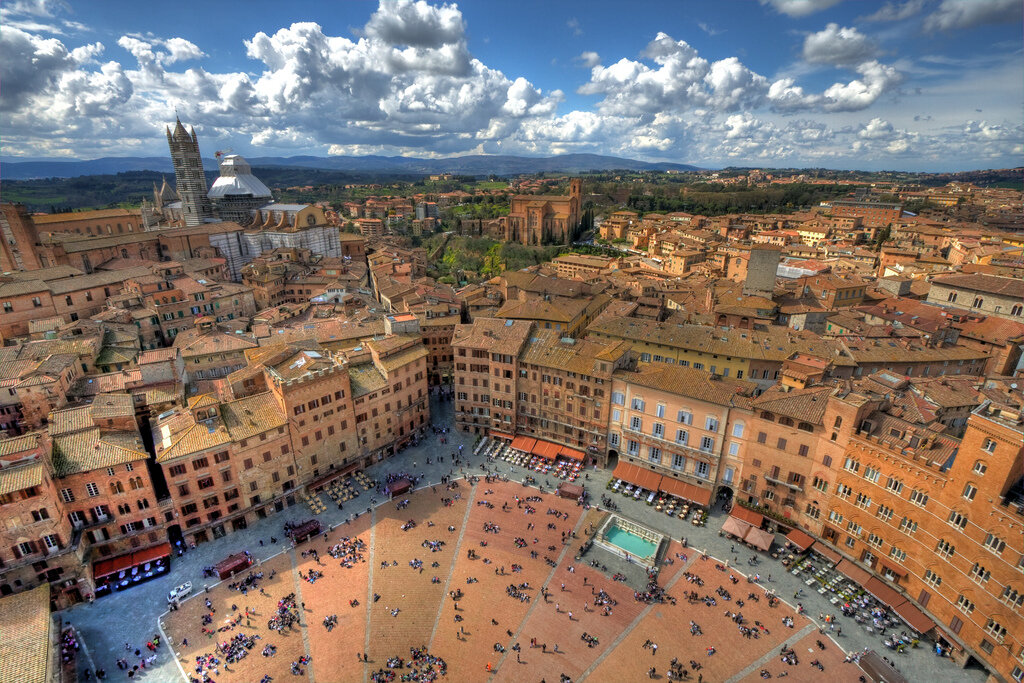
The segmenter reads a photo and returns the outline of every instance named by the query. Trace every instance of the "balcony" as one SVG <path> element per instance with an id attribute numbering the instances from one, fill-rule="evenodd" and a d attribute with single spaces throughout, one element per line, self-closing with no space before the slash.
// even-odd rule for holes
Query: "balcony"
<path id="1" fill-rule="evenodd" d="M 785 486 L 794 491 L 802 492 L 804 490 L 800 485 L 776 478 L 766 473 L 762 475 L 766 481 L 772 484 Z"/>

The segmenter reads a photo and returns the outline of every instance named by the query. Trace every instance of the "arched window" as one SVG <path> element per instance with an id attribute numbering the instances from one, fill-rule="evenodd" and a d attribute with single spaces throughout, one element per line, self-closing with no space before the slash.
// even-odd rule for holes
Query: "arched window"
<path id="1" fill-rule="evenodd" d="M 798 429 L 802 431 L 813 432 L 814 427 L 810 423 L 804 422 L 800 422 L 797 426 Z"/>
<path id="2" fill-rule="evenodd" d="M 775 420 L 775 416 L 771 413 L 766 411 L 763 411 L 760 415 L 761 419 L 770 421 L 774 421 Z"/>
<path id="3" fill-rule="evenodd" d="M 1024 311 L 1024 305 L 1020 304 L 1015 304 L 1011 309 L 1011 315 L 1016 316 L 1021 316 Z"/>
<path id="4" fill-rule="evenodd" d="M 127 249 L 123 248 L 120 250 L 121 256 L 122 258 L 127 259 L 128 257 L 128 253 Z"/>
<path id="5" fill-rule="evenodd" d="M 779 424 L 781 424 L 785 426 L 793 426 L 793 420 L 786 416 L 784 416 L 779 419 Z"/>
<path id="6" fill-rule="evenodd" d="M 120 481 L 115 481 L 110 484 L 111 492 L 115 494 L 123 493 L 124 489 Z"/>
<path id="7" fill-rule="evenodd" d="M 983 297 L 976 297 L 972 305 L 972 308 L 979 308 L 983 306 L 984 301 Z"/>

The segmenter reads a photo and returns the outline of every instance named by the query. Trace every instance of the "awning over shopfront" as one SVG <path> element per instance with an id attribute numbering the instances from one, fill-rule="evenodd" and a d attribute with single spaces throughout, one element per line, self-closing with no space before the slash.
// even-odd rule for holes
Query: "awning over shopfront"
<path id="1" fill-rule="evenodd" d="M 742 540 L 753 527 L 749 524 L 732 516 L 727 517 L 722 526 L 722 531 L 738 538 Z"/>
<path id="2" fill-rule="evenodd" d="M 514 449 L 527 453 L 531 453 L 537 439 L 523 436 L 518 436 L 512 441 L 511 446 Z"/>
<path id="3" fill-rule="evenodd" d="M 795 527 L 786 537 L 788 541 L 797 547 L 800 551 L 804 551 L 811 547 L 814 542 L 813 538 L 805 532 Z"/>
<path id="4" fill-rule="evenodd" d="M 531 452 L 535 455 L 548 459 L 553 460 L 557 457 L 560 448 L 558 445 L 551 442 L 541 440 L 537 440 L 534 445 Z"/>
<path id="5" fill-rule="evenodd" d="M 658 491 L 663 477 L 661 474 L 645 468 L 638 468 L 638 481 L 635 483 L 645 489 L 651 491 Z"/>
<path id="6" fill-rule="evenodd" d="M 561 446 L 559 455 L 565 458 L 583 462 L 585 455 L 582 451 L 564 446 Z"/>
<path id="7" fill-rule="evenodd" d="M 160 558 L 166 558 L 170 556 L 171 552 L 170 544 L 165 542 L 161 544 L 145 549 L 133 553 L 132 560 L 133 565 L 141 565 L 148 562 L 152 562 Z"/>
<path id="8" fill-rule="evenodd" d="M 752 527 L 744 538 L 745 542 L 765 551 L 770 551 L 775 538 L 774 534 L 755 527 Z"/>
<path id="9" fill-rule="evenodd" d="M 677 480 L 668 476 L 664 476 L 661 483 L 661 489 L 669 494 L 689 501 L 698 505 L 705 506 L 709 504 L 711 496 L 711 491 L 698 486 Z"/>
<path id="10" fill-rule="evenodd" d="M 103 560 L 94 565 L 94 580 L 98 581 L 102 578 L 118 574 L 120 572 L 133 566 L 131 552 L 129 554 Z"/>
<path id="11" fill-rule="evenodd" d="M 880 579 L 876 577 L 870 577 L 863 587 L 870 593 L 886 605 L 893 608 L 905 602 L 906 598 L 889 586 Z"/>
<path id="12" fill-rule="evenodd" d="M 825 558 L 835 564 L 840 563 L 842 559 L 841 555 L 824 544 L 820 541 L 816 541 L 812 546 L 812 550 Z"/>
<path id="13" fill-rule="evenodd" d="M 838 571 L 866 589 L 871 576 L 869 572 L 863 569 L 846 559 L 842 559 L 836 567 Z"/>
<path id="14" fill-rule="evenodd" d="M 760 528 L 764 519 L 763 515 L 738 504 L 734 504 L 732 509 L 730 515 L 748 523 L 756 528 Z"/>
<path id="15" fill-rule="evenodd" d="M 639 468 L 636 466 L 629 463 L 620 461 L 613 472 L 613 477 L 631 483 L 635 484 L 639 477 L 638 472 Z"/>
<path id="16" fill-rule="evenodd" d="M 511 441 L 514 438 L 513 435 L 493 430 L 489 430 L 489 436 L 492 438 L 502 439 Z"/>
<path id="17" fill-rule="evenodd" d="M 920 634 L 925 634 L 936 626 L 933 620 L 926 615 L 913 604 L 908 601 L 893 608 L 897 615 L 909 626 Z"/>
<path id="18" fill-rule="evenodd" d="M 880 559 L 879 562 L 880 567 L 885 569 L 898 576 L 902 577 L 907 575 L 907 570 L 895 563 Z"/>

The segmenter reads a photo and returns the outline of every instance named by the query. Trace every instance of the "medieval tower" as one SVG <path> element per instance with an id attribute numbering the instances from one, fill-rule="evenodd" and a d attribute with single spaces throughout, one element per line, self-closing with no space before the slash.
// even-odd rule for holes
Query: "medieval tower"
<path id="1" fill-rule="evenodd" d="M 177 192 L 182 202 L 182 215 L 187 226 L 201 225 L 205 220 L 214 218 L 203 168 L 201 156 L 194 128 L 187 132 L 178 118 L 174 131 L 167 129 L 167 137 L 175 173 Z"/>

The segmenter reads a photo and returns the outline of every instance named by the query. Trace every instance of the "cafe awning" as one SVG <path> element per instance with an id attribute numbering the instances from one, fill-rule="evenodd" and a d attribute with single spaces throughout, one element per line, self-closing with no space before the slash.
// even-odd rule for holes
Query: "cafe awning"
<path id="1" fill-rule="evenodd" d="M 745 542 L 765 551 L 770 551 L 775 538 L 774 534 L 755 527 L 751 527 L 744 539 Z"/>
<path id="2" fill-rule="evenodd" d="M 529 454 L 536 442 L 535 439 L 523 436 L 517 436 L 513 441 L 511 445 L 512 448 Z"/>
<path id="3" fill-rule="evenodd" d="M 759 528 L 763 522 L 764 518 L 763 515 L 754 511 L 737 504 L 735 504 L 731 510 L 730 515 L 748 523 L 757 528 Z"/>
<path id="4" fill-rule="evenodd" d="M 888 561 L 884 559 L 880 559 L 879 562 L 880 567 L 889 571 L 897 576 L 902 577 L 907 576 L 907 570 L 896 563 Z"/>
<path id="5" fill-rule="evenodd" d="M 834 564 L 837 564 L 841 562 L 842 558 L 840 554 L 830 548 L 820 541 L 816 541 L 812 546 L 812 550 Z"/>
<path id="6" fill-rule="evenodd" d="M 620 461 L 613 472 L 613 477 L 630 483 L 635 484 L 639 478 L 638 472 L 639 468 L 636 466 L 629 463 Z"/>
<path id="7" fill-rule="evenodd" d="M 135 552 L 132 556 L 132 565 L 141 565 L 163 557 L 169 557 L 171 553 L 171 549 L 170 544 L 165 542 L 155 546 Z"/>
<path id="8" fill-rule="evenodd" d="M 788 541 L 795 545 L 800 551 L 804 551 L 811 547 L 814 542 L 813 538 L 805 532 L 795 527 L 786 537 Z"/>
<path id="9" fill-rule="evenodd" d="M 867 585 L 871 577 L 870 573 L 846 559 L 842 559 L 836 567 L 837 571 L 841 573 L 863 587 L 867 588 Z"/>
<path id="10" fill-rule="evenodd" d="M 636 483 L 643 488 L 652 491 L 658 491 L 662 480 L 662 475 L 646 468 L 638 468 L 639 472 L 638 475 L 639 479 Z"/>
<path id="11" fill-rule="evenodd" d="M 493 430 L 489 430 L 489 437 L 494 438 L 508 440 L 513 440 L 513 435 Z"/>
<path id="12" fill-rule="evenodd" d="M 753 527 L 747 523 L 734 517 L 728 516 L 721 527 L 722 531 L 743 540 L 746 535 Z"/>
<path id="13" fill-rule="evenodd" d="M 893 608 L 897 615 L 909 626 L 920 634 L 925 634 L 936 626 L 933 620 L 926 615 L 912 603 L 907 601 Z"/>
<path id="14" fill-rule="evenodd" d="M 585 455 L 582 451 L 568 447 L 561 446 L 560 449 L 560 456 L 567 458 L 583 462 Z"/>
<path id="15" fill-rule="evenodd" d="M 663 476 L 661 483 L 661 489 L 670 495 L 683 499 L 702 506 L 707 506 L 710 500 L 711 495 L 711 491 L 692 484 L 674 479 L 668 476 Z"/>
<path id="16" fill-rule="evenodd" d="M 876 577 L 870 577 L 863 587 L 870 593 L 889 607 L 894 607 L 899 605 L 906 601 L 905 597 Z"/>
<path id="17" fill-rule="evenodd" d="M 551 442 L 541 440 L 537 440 L 532 450 L 532 454 L 552 460 L 556 458 L 559 448 L 557 445 Z"/>
<path id="18" fill-rule="evenodd" d="M 132 553 L 117 557 L 106 559 L 96 563 L 94 566 L 94 580 L 97 581 L 105 577 L 115 575 L 124 570 L 133 566 L 132 557 Z"/>

